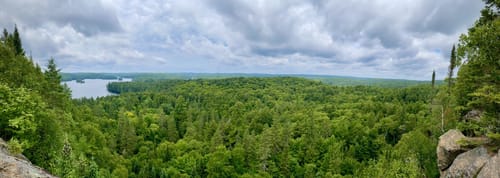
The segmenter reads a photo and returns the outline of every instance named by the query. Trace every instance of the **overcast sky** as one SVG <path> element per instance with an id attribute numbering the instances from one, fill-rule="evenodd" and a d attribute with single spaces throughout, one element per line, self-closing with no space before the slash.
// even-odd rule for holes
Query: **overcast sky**
<path id="1" fill-rule="evenodd" d="M 26 52 L 31 52 L 36 61 L 44 65 L 52 55 L 64 72 L 197 72 L 222 73 L 326 74 L 366 77 L 396 78 L 430 80 L 433 68 L 437 73 L 437 78 L 442 79 L 446 73 L 451 46 L 458 41 L 459 35 L 466 32 L 478 17 L 484 4 L 478 0 L 356 0 L 351 1 L 337 0 L 163 0 L 0 0 L 0 27 L 12 31 L 14 24 L 18 25 Z"/>

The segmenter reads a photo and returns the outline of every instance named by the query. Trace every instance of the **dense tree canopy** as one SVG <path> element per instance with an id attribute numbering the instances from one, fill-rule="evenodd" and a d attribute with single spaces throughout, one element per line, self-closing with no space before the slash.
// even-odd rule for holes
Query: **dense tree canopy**
<path id="1" fill-rule="evenodd" d="M 461 65 L 451 94 L 447 85 L 435 85 L 434 74 L 432 84 L 427 83 L 406 87 L 405 80 L 383 86 L 399 86 L 389 88 L 374 86 L 334 86 L 327 80 L 269 76 L 203 79 L 178 79 L 160 80 L 155 76 L 143 74 L 141 80 L 108 84 L 108 90 L 119 95 L 96 98 L 71 99 L 69 90 L 60 84 L 62 78 L 54 59 L 49 60 L 47 68 L 43 70 L 24 54 L 16 27 L 12 35 L 5 29 L 0 44 L 0 137 L 9 142 L 10 151 L 24 154 L 34 163 L 59 176 L 66 177 L 438 177 L 435 150 L 438 136 L 447 129 L 461 126 L 455 121 L 473 108 L 483 111 L 483 120 L 472 128 L 484 132 L 498 133 L 500 100 L 499 89 L 500 26 L 498 1 L 488 0 L 486 9 L 482 11 L 482 16 L 468 34 L 461 37 L 457 50 L 458 60 L 451 61 Z M 105 77 L 116 77 L 107 73 Z"/>
<path id="2" fill-rule="evenodd" d="M 383 88 L 371 86 L 338 87 L 312 80 L 288 77 L 207 79 L 187 80 L 144 80 L 140 82 L 111 83 L 108 89 L 121 95 L 96 98 L 71 100 L 67 89 L 60 85 L 61 77 L 54 60 L 50 60 L 47 69 L 43 71 L 25 56 L 17 55 L 3 40 L 0 46 L 1 63 L 0 102 L 2 110 L 0 114 L 0 137 L 10 142 L 13 151 L 22 152 L 34 163 L 57 175 L 64 177 L 322 177 L 345 176 L 349 177 L 398 176 L 437 176 L 434 153 L 428 151 L 435 147 L 436 137 L 440 134 L 428 104 L 435 92 L 429 84 L 405 88 Z M 413 136 L 420 142 L 428 143 L 416 149 L 411 145 L 415 143 Z"/>

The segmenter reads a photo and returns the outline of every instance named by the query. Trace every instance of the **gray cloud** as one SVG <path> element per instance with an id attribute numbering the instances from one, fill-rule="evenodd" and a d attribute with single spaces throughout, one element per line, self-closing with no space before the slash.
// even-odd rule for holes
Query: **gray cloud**
<path id="1" fill-rule="evenodd" d="M 9 27 L 16 22 L 21 29 L 26 48 L 32 49 L 35 56 L 44 59 L 54 55 L 65 71 L 108 71 L 199 72 L 306 73 L 416 79 L 428 79 L 434 68 L 438 73 L 438 78 L 445 75 L 451 45 L 457 42 L 458 36 L 466 30 L 479 17 L 479 11 L 483 5 L 481 1 L 459 0 L 449 0 L 435 1 L 431 0 L 399 1 L 375 0 L 343 1 L 333 0 L 285 1 L 245 0 L 226 1 L 222 0 L 184 1 L 170 0 L 133 0 L 47 1 L 25 0 L 12 1 L 0 0 L 2 5 L 0 9 L 0 26 Z"/>
<path id="2" fill-rule="evenodd" d="M 60 26 L 70 25 L 73 28 L 79 32 L 87 36 L 94 35 L 101 32 L 117 32 L 121 30 L 121 26 L 114 12 L 114 9 L 110 6 L 105 4 L 98 0 L 75 1 L 71 0 L 46 0 L 42 1 L 36 0 L 18 0 L 12 1 L 6 0 L 2 0 L 0 10 L 1 10 L 0 21 L 2 22 L 1 26 L 13 26 L 14 23 L 20 24 L 32 28 L 38 28 L 43 26 L 48 23 L 54 23 Z"/>
<path id="3" fill-rule="evenodd" d="M 472 2 L 469 0 L 456 0 L 452 1 L 448 0 L 449 1 L 424 1 L 416 6 L 406 26 L 406 30 L 411 32 L 430 33 L 442 33 L 451 35 L 458 32 L 464 32 L 462 30 L 470 26 L 477 18 L 479 14 L 479 10 L 485 5 L 483 3 L 478 1 Z"/>

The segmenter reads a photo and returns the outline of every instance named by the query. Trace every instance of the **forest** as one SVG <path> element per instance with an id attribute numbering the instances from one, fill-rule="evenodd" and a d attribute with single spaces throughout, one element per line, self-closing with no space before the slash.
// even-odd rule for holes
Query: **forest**
<path id="1" fill-rule="evenodd" d="M 320 81 L 326 84 L 329 84 L 337 86 L 349 86 L 366 85 L 384 87 L 405 87 L 428 83 L 427 81 L 396 79 L 365 78 L 340 76 L 324 75 L 276 74 L 262 74 L 240 73 L 61 73 L 62 81 L 80 80 L 89 79 L 106 79 L 129 78 L 135 81 L 141 81 L 164 80 L 168 79 L 175 80 L 211 79 L 220 79 L 244 77 L 256 77 L 260 78 L 281 77 L 293 77 L 310 79 L 316 81 Z M 435 84 L 442 84 L 443 80 L 437 80 Z"/>
<path id="2" fill-rule="evenodd" d="M 71 91 L 61 83 L 63 77 L 54 60 L 50 59 L 47 66 L 41 67 L 25 54 L 17 27 L 10 33 L 5 29 L 0 42 L 0 137 L 8 143 L 10 152 L 23 154 L 33 163 L 60 177 L 439 177 L 436 161 L 436 147 L 439 136 L 449 129 L 458 128 L 468 135 L 483 135 L 500 140 L 500 59 L 500 20 L 498 16 L 499 1 L 488 1 L 481 17 L 466 35 L 461 36 L 456 52 L 454 46 L 451 55 L 449 77 L 441 82 L 430 81 L 409 85 L 333 85 L 328 82 L 300 77 L 285 77 L 281 76 L 259 77 L 255 76 L 205 79 L 160 79 L 156 78 L 108 84 L 108 90 L 119 95 L 96 98 L 71 99 Z M 463 120 L 463 115 L 474 109 L 481 109 L 483 120 L 475 122 Z M 459 67 L 456 77 L 452 73 Z"/>

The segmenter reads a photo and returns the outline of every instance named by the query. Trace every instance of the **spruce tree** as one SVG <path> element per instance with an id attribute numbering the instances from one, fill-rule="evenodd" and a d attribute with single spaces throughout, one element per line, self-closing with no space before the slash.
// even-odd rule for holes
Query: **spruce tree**
<path id="1" fill-rule="evenodd" d="M 16 55 L 20 55 L 24 56 L 25 54 L 25 53 L 22 47 L 22 43 L 20 37 L 17 27 L 18 26 L 15 26 L 12 40 L 13 45 L 14 49 Z"/>
<path id="2" fill-rule="evenodd" d="M 13 48 L 13 35 L 11 34 L 4 28 L 3 34 L 2 36 L 2 40 L 5 45 L 9 48 Z"/>
<path id="3" fill-rule="evenodd" d="M 57 67 L 55 63 L 53 58 L 51 58 L 47 66 L 47 70 L 44 73 L 45 82 L 46 82 L 45 86 L 46 98 L 49 105 L 49 106 L 54 107 L 60 107 L 64 106 L 64 105 L 63 101 L 66 94 L 63 87 L 60 83 L 61 83 L 62 78 L 60 74 L 60 69 L 57 69 Z"/>
<path id="4" fill-rule="evenodd" d="M 61 80 L 61 76 L 59 75 L 60 69 L 57 69 L 54 58 L 50 58 L 48 62 L 47 69 L 45 72 L 45 75 L 46 79 L 53 83 L 55 83 L 59 84 Z"/>
<path id="5" fill-rule="evenodd" d="M 448 91 L 450 94 L 452 83 L 453 71 L 456 66 L 457 66 L 456 61 L 455 45 L 453 45 L 450 57 L 450 62 L 448 74 Z"/>
<path id="6" fill-rule="evenodd" d="M 433 70 L 432 77 L 432 88 L 434 88 L 435 84 L 435 70 Z"/>
<path id="7" fill-rule="evenodd" d="M 1 39 L 5 44 L 5 42 L 7 39 L 9 35 L 8 31 L 4 28 L 3 30 L 3 34 L 1 38 Z"/>

